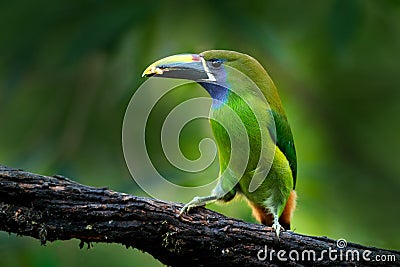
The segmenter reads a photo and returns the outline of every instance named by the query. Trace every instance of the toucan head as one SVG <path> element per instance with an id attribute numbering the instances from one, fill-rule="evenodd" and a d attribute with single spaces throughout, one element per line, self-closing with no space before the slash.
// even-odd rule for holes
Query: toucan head
<path id="1" fill-rule="evenodd" d="M 269 76 L 259 62 L 250 56 L 235 51 L 219 50 L 210 50 L 197 54 L 180 54 L 167 57 L 157 61 L 147 67 L 142 76 L 147 77 L 156 77 L 175 78 L 192 80 L 201 84 L 210 94 L 215 99 L 225 99 L 228 89 L 241 89 L 239 88 L 231 88 L 232 86 L 242 84 L 246 77 L 256 84 L 258 88 L 268 87 L 269 89 L 276 90 Z"/>
<path id="2" fill-rule="evenodd" d="M 227 73 L 225 66 L 229 66 L 242 72 L 248 76 L 255 70 L 254 65 L 262 67 L 255 59 L 247 55 L 235 51 L 219 50 L 210 50 L 197 54 L 180 54 L 167 57 L 157 61 L 152 64 L 144 71 L 142 76 L 148 77 L 153 76 L 157 77 L 176 78 L 187 79 L 202 82 L 218 82 L 218 78 Z"/>

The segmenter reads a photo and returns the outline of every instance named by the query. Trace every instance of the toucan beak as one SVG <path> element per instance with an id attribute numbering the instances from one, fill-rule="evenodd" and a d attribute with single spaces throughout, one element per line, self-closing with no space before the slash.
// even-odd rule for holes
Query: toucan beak
<path id="1" fill-rule="evenodd" d="M 200 55 L 194 54 L 180 54 L 167 57 L 157 61 L 149 66 L 143 73 L 141 77 L 149 77 L 153 76 L 158 77 L 174 78 L 187 79 L 197 81 L 206 80 L 210 80 L 210 77 L 214 77 L 209 72 L 204 60 Z"/>

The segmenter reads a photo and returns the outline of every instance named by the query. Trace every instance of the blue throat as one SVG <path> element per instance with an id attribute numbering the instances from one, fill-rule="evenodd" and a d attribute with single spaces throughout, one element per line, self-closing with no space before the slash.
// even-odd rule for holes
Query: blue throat
<path id="1" fill-rule="evenodd" d="M 223 103 L 226 103 L 228 96 L 229 91 L 227 85 L 222 86 L 218 84 L 205 82 L 199 82 L 200 85 L 209 93 L 213 100 L 212 103 L 212 108 L 216 108 L 220 107 Z"/>

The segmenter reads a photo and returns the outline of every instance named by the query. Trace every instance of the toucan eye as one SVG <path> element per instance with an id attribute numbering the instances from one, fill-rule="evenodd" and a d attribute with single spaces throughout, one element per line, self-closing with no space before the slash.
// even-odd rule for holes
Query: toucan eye
<path id="1" fill-rule="evenodd" d="M 212 59 L 210 60 L 211 62 L 212 67 L 217 68 L 221 66 L 223 62 L 222 60 L 218 59 Z"/>

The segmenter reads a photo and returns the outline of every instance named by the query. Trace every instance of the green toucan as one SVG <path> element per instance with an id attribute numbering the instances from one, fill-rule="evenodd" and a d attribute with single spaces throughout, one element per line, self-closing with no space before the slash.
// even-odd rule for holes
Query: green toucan
<path id="1" fill-rule="evenodd" d="M 210 95 L 212 99 L 210 114 L 210 123 L 217 146 L 220 166 L 220 175 L 216 186 L 210 196 L 196 197 L 182 208 L 181 214 L 193 207 L 201 206 L 216 201 L 229 201 L 239 194 L 244 196 L 252 208 L 254 217 L 263 224 L 272 227 L 279 238 L 280 229 L 290 229 L 290 221 L 296 205 L 296 195 L 295 191 L 297 164 L 295 148 L 291 131 L 276 88 L 268 74 L 258 61 L 247 55 L 233 51 L 219 50 L 212 50 L 197 54 L 183 54 L 170 56 L 153 63 L 144 71 L 143 76 L 175 78 L 197 81 Z M 243 163 L 242 158 L 248 158 L 243 168 L 236 168 Z M 240 147 L 248 145 L 248 151 Z M 238 129 L 245 129 L 245 134 Z M 237 115 L 236 120 L 231 111 Z"/>

